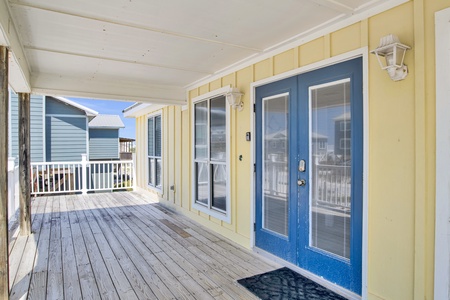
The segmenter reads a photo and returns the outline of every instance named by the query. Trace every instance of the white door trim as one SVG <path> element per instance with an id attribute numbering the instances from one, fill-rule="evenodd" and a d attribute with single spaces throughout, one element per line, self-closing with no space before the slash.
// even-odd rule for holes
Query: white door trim
<path id="1" fill-rule="evenodd" d="M 250 87 L 250 98 L 253 104 L 255 103 L 256 88 L 260 86 L 294 76 L 359 57 L 362 57 L 363 72 L 363 136 L 363 206 L 362 251 L 362 299 L 367 299 L 368 287 L 368 219 L 369 190 L 368 185 L 369 163 L 369 97 L 368 84 L 369 80 L 368 73 L 368 66 L 369 54 L 368 47 L 364 47 L 359 49 L 333 57 L 328 59 L 271 77 L 252 83 Z M 256 201 L 255 189 L 256 179 L 253 170 L 255 162 L 256 150 L 254 136 L 255 138 L 256 127 L 253 109 L 251 109 L 252 138 L 251 153 L 251 160 L 253 163 L 251 166 L 252 175 L 251 190 L 251 228 L 250 245 L 255 251 L 254 223 L 256 219 L 255 201 Z"/>
<path id="2" fill-rule="evenodd" d="M 450 102 L 448 98 L 450 94 L 450 59 L 450 7 L 435 13 L 435 42 L 436 54 L 435 58 L 436 70 L 436 202 L 435 235 L 435 254 L 434 299 L 450 299 L 450 210 L 449 206 L 450 192 L 450 172 L 448 171 L 450 166 Z"/>

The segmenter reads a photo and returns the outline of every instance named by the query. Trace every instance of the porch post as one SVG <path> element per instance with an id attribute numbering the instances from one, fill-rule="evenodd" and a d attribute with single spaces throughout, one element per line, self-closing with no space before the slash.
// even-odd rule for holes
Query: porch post
<path id="1" fill-rule="evenodd" d="M 8 250 L 8 194 L 7 190 L 8 182 L 8 112 L 9 108 L 8 77 L 8 50 L 6 46 L 0 46 L 0 142 L 1 140 L 0 147 L 0 299 L 9 299 L 9 273 Z"/>
<path id="2" fill-rule="evenodd" d="M 30 93 L 18 93 L 19 129 L 19 168 L 20 202 L 20 235 L 29 235 L 31 232 L 31 214 L 30 175 Z"/>

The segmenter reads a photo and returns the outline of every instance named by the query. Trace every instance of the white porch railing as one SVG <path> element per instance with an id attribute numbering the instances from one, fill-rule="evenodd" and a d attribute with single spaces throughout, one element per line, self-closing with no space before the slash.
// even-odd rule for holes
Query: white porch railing
<path id="1" fill-rule="evenodd" d="M 93 191 L 120 190 L 121 189 L 134 189 L 134 165 L 133 160 L 119 161 L 87 161 L 85 155 L 82 155 L 82 160 L 79 162 L 53 162 L 31 163 L 31 176 L 32 180 L 31 189 L 31 194 L 36 195 L 66 193 L 85 193 Z"/>
<path id="2" fill-rule="evenodd" d="M 15 166 L 15 158 L 11 157 L 8 160 L 8 222 L 11 223 L 16 220 L 16 213 L 19 208 L 19 166 Z"/>
<path id="3" fill-rule="evenodd" d="M 337 206 L 345 208 L 350 208 L 351 204 L 351 166 L 316 164 L 315 164 L 312 171 L 312 181 L 310 186 L 312 193 L 313 201 L 331 206 Z M 264 194 L 273 196 L 286 197 L 288 194 L 288 181 L 289 172 L 286 162 L 281 162 L 265 161 Z"/>

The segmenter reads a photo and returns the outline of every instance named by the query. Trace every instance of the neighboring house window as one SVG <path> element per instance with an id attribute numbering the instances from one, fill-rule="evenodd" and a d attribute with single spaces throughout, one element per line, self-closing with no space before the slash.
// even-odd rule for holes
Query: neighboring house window
<path id="1" fill-rule="evenodd" d="M 218 96 L 218 97 L 201 100 L 194 103 L 194 168 L 193 172 L 194 184 L 194 208 L 225 221 L 230 222 L 229 204 L 228 155 L 228 150 L 229 144 L 227 132 L 228 132 L 228 108 L 225 96 Z"/>
<path id="2" fill-rule="evenodd" d="M 319 140 L 318 143 L 318 148 L 323 150 L 324 149 L 326 148 L 326 142 L 323 140 Z"/>
<path id="3" fill-rule="evenodd" d="M 349 121 L 341 121 L 340 124 L 340 131 L 350 131 L 351 129 L 351 122 Z"/>
<path id="4" fill-rule="evenodd" d="M 148 121 L 148 137 L 147 141 L 148 145 L 148 163 L 147 167 L 148 171 L 148 185 L 156 188 L 161 189 L 162 177 L 162 167 L 161 146 L 162 142 L 161 125 L 161 115 L 156 115 L 148 117 L 147 123 Z"/>

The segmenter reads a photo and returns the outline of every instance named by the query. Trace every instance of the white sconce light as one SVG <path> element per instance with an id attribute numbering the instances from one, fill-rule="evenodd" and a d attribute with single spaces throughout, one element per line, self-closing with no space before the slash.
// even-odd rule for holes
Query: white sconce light
<path id="1" fill-rule="evenodd" d="M 407 66 L 403 63 L 406 51 L 412 48 L 408 46 L 400 43 L 400 41 L 398 37 L 392 34 L 388 34 L 390 35 L 385 36 L 380 39 L 380 45 L 375 49 L 370 52 L 376 55 L 378 61 L 382 69 L 387 71 L 389 75 L 393 81 L 397 81 L 405 79 L 408 73 Z M 384 60 L 380 58 L 384 56 Z"/>
<path id="2" fill-rule="evenodd" d="M 243 93 L 240 92 L 239 89 L 235 88 L 230 88 L 230 89 L 225 95 L 228 103 L 232 108 L 237 109 L 240 111 L 244 110 L 243 109 L 243 103 L 241 100 Z"/>

